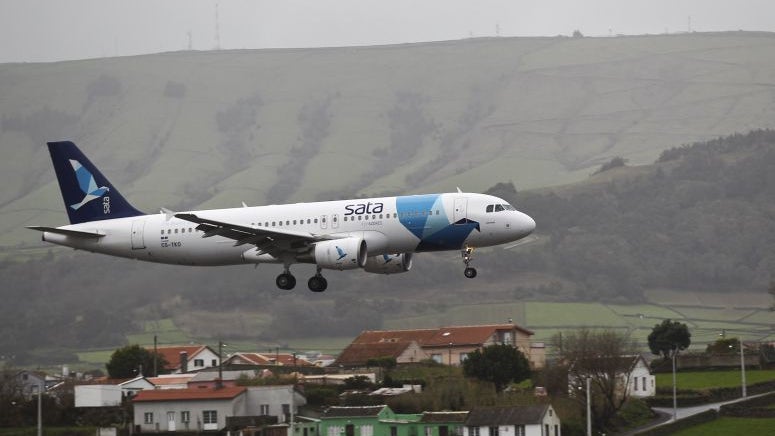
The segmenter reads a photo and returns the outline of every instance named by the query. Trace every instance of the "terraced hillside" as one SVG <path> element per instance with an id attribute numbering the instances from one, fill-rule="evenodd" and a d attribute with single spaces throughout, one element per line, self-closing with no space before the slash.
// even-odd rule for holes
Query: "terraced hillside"
<path id="1" fill-rule="evenodd" d="M 504 38 L 378 47 L 170 53 L 155 55 L 43 64 L 0 64 L 0 141 L 3 157 L 0 161 L 0 247 L 36 246 L 38 235 L 22 229 L 25 224 L 54 225 L 66 222 L 44 142 L 64 138 L 74 139 L 140 209 L 152 212 L 159 208 L 186 209 L 322 199 L 381 193 L 404 193 L 453 190 L 457 186 L 477 192 L 510 179 L 520 189 L 567 183 L 582 179 L 616 154 L 636 163 L 652 162 L 664 148 L 739 131 L 775 126 L 775 34 L 735 33 L 603 38 Z"/>

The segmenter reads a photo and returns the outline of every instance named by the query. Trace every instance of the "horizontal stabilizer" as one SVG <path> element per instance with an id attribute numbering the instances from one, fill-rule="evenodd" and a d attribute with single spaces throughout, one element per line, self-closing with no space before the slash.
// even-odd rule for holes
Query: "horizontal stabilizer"
<path id="1" fill-rule="evenodd" d="M 38 226 L 26 226 L 26 228 L 43 232 L 47 232 L 59 234 L 76 237 L 87 238 L 100 238 L 106 236 L 101 233 L 65 229 L 52 227 Z"/>

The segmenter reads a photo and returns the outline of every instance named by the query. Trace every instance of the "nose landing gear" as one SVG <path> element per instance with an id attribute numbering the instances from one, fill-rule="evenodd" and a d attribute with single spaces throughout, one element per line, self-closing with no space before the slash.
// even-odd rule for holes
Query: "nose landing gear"
<path id="1" fill-rule="evenodd" d="M 474 249 L 473 247 L 467 247 L 461 251 L 462 258 L 465 265 L 464 273 L 465 277 L 471 279 L 477 277 L 477 270 L 469 265 L 472 259 L 472 256 Z"/>

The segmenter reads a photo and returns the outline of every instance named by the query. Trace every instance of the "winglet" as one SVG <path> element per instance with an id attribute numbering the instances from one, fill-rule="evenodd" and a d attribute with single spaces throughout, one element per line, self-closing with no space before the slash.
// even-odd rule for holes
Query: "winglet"
<path id="1" fill-rule="evenodd" d="M 162 207 L 159 212 L 165 216 L 165 220 L 168 221 L 174 217 L 176 213 L 176 212 L 173 211 L 169 209 Z"/>
<path id="2" fill-rule="evenodd" d="M 463 193 L 461 189 L 459 188 L 461 187 L 457 187 L 457 192 L 459 193 Z"/>

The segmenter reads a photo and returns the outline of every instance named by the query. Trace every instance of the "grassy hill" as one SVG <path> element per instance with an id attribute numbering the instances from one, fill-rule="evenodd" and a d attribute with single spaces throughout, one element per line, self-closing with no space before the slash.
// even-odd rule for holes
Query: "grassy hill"
<path id="1" fill-rule="evenodd" d="M 0 64 L 0 142 L 4 159 L 0 160 L 0 247 L 37 246 L 37 235 L 21 229 L 24 224 L 56 225 L 66 220 L 44 143 L 49 140 L 73 138 L 136 206 L 151 213 L 161 207 L 186 209 L 322 199 L 359 195 L 453 190 L 456 185 L 475 192 L 510 179 L 520 189 L 568 183 L 586 178 L 599 164 L 619 155 L 634 163 L 652 162 L 664 148 L 753 128 L 775 127 L 775 34 L 733 33 L 600 38 L 501 38 L 375 47 L 175 53 L 42 64 Z"/>

